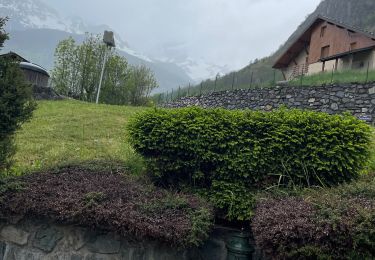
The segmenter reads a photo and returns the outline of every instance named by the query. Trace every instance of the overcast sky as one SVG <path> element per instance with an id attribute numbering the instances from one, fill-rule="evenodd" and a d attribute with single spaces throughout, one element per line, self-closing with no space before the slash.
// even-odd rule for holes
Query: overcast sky
<path id="1" fill-rule="evenodd" d="M 308 14 L 314 11 L 321 0 L 43 0 L 60 11 L 64 15 L 72 15 L 79 16 L 93 24 L 107 24 L 117 31 L 131 47 L 146 54 L 156 56 L 169 55 L 173 54 L 182 58 L 188 56 L 197 59 L 202 58 L 206 61 L 221 65 L 227 64 L 232 69 L 237 69 L 243 67 L 256 58 L 261 58 L 274 52 L 289 36 L 305 18 Z"/>

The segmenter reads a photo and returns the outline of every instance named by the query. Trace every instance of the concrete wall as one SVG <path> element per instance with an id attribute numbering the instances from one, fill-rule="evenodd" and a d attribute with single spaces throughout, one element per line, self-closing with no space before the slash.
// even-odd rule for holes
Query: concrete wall
<path id="1" fill-rule="evenodd" d="M 207 108 L 223 107 L 229 109 L 247 109 L 264 110 L 269 111 L 282 105 L 292 108 L 307 109 L 335 114 L 347 111 L 361 119 L 371 122 L 375 122 L 375 83 L 363 84 L 334 85 L 311 87 L 294 87 L 286 86 L 264 89 L 255 89 L 218 92 L 196 97 L 186 97 L 171 103 L 164 104 L 165 107 L 173 108 L 191 106 L 199 106 Z"/>
<path id="2" fill-rule="evenodd" d="M 322 72 L 323 64 L 322 62 L 316 62 L 318 63 L 313 63 L 309 65 L 309 68 L 308 75 L 311 75 L 316 74 Z"/>
<path id="3" fill-rule="evenodd" d="M 287 80 L 293 79 L 296 76 L 300 75 L 305 74 L 306 60 L 306 59 L 308 56 L 307 52 L 304 50 L 300 52 L 300 54 L 296 57 L 295 57 L 294 61 L 291 62 L 287 68 L 283 70 L 285 76 Z M 293 74 L 297 73 L 296 74 L 296 75 Z"/>
<path id="4" fill-rule="evenodd" d="M 331 61 L 326 61 L 325 64 L 324 68 L 324 72 L 333 72 L 331 71 L 336 69 L 336 60 L 329 60 Z"/>
<path id="5" fill-rule="evenodd" d="M 210 237 L 203 246 L 198 248 L 180 249 L 173 245 L 167 245 L 152 241 L 137 241 L 133 239 L 120 236 L 116 234 L 103 231 L 92 230 L 78 226 L 57 224 L 44 220 L 21 219 L 16 217 L 6 221 L 0 222 L 0 260 L 188 260 L 226 260 L 227 256 L 226 242 L 233 233 L 237 230 L 220 227 L 215 227 Z M 258 250 L 254 255 L 253 259 L 260 259 L 260 254 Z"/>

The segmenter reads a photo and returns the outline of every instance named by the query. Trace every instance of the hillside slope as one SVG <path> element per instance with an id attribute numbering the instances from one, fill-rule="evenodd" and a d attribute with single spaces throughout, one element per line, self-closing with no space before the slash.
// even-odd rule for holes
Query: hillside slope
<path id="1" fill-rule="evenodd" d="M 23 172 L 26 170 L 35 170 L 52 167 L 61 163 L 90 161 L 97 160 L 103 160 L 121 162 L 132 168 L 132 173 L 139 173 L 142 169 L 142 163 L 140 158 L 135 153 L 126 139 L 127 132 L 126 127 L 128 121 L 134 114 L 145 110 L 145 108 L 139 107 L 114 106 L 106 105 L 98 105 L 72 100 L 66 100 L 62 101 L 42 101 L 38 102 L 38 107 L 31 120 L 23 125 L 21 130 L 17 131 L 16 138 L 17 152 L 15 156 L 15 171 Z"/>
<path id="2" fill-rule="evenodd" d="M 235 88 L 241 88 L 250 87 L 249 82 L 253 73 L 253 86 L 258 85 L 268 85 L 272 83 L 275 76 L 275 80 L 281 80 L 282 76 L 280 72 L 272 70 L 272 66 L 276 60 L 290 43 L 293 42 L 300 33 L 305 30 L 309 23 L 318 15 L 323 15 L 328 17 L 360 28 L 366 30 L 375 31 L 375 0 L 324 0 L 319 5 L 315 11 L 307 17 L 307 18 L 296 30 L 282 46 L 275 53 L 268 57 L 258 60 L 242 69 L 236 73 L 235 82 Z M 217 84 L 217 89 L 227 89 L 231 87 L 233 78 L 233 74 L 228 74 L 220 79 Z M 213 89 L 214 82 L 209 80 L 203 83 L 206 90 Z"/>

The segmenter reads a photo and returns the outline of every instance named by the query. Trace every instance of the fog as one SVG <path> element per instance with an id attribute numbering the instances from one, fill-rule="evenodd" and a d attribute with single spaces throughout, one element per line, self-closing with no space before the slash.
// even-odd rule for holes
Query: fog
<path id="1" fill-rule="evenodd" d="M 305 18 L 308 14 L 314 11 L 320 0 L 201 0 L 182 1 L 178 0 L 63 0 L 44 0 L 65 15 L 70 16 L 79 16 L 91 23 L 98 24 L 107 24 L 117 31 L 132 48 L 153 57 L 162 58 L 184 59 L 188 57 L 195 59 L 202 59 L 210 63 L 221 65 L 227 65 L 232 69 L 238 69 L 248 64 L 250 60 L 266 56 L 275 51 L 289 36 Z"/>

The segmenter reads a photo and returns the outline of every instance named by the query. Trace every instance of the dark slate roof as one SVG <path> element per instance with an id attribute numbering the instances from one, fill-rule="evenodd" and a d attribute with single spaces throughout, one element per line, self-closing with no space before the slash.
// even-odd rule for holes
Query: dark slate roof
<path id="1" fill-rule="evenodd" d="M 285 52 L 279 57 L 273 67 L 274 68 L 282 68 L 287 66 L 290 62 L 306 45 L 310 40 L 311 33 L 313 26 L 323 21 L 327 21 L 328 22 L 347 29 L 348 30 L 364 35 L 371 39 L 375 40 L 375 34 L 371 32 L 347 24 L 343 22 L 339 21 L 320 15 L 319 15 L 309 23 L 304 31 L 298 36 L 296 40 L 288 45 Z"/>
<path id="2" fill-rule="evenodd" d="M 0 57 L 9 57 L 13 59 L 18 61 L 19 62 L 30 62 L 18 54 L 14 52 L 8 52 L 10 53 L 2 54 L 1 53 Z"/>

